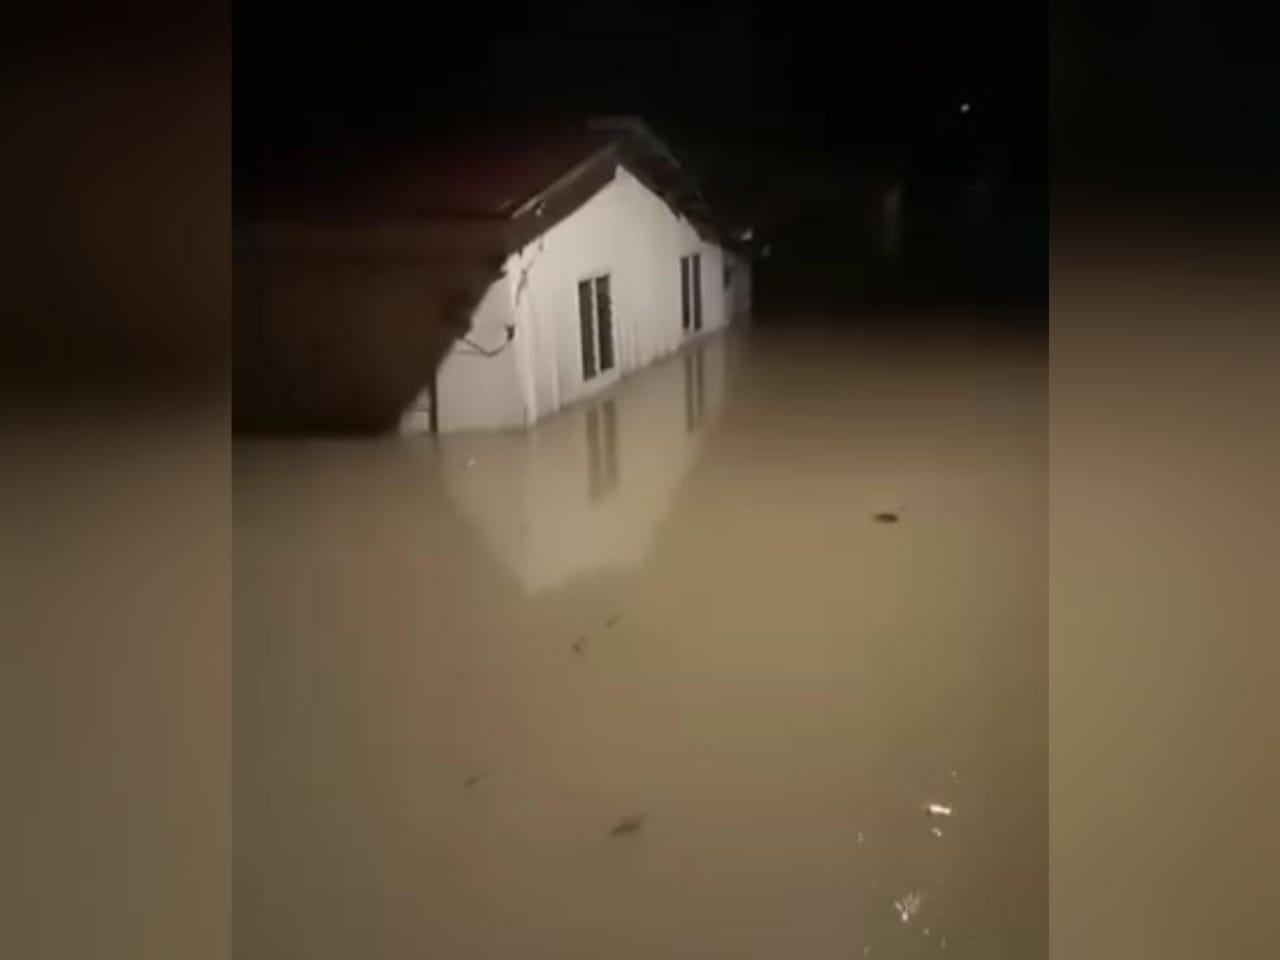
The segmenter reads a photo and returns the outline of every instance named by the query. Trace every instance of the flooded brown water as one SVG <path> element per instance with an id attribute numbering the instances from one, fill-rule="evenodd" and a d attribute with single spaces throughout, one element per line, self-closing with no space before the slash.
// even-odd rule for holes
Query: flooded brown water
<path id="1" fill-rule="evenodd" d="M 239 960 L 344 958 L 677 958 L 1044 957 L 1047 953 L 1047 802 L 1046 366 L 1042 342 L 939 332 L 907 339 L 812 330 L 735 332 L 674 356 L 526 433 L 360 441 L 254 442 L 236 446 L 234 468 L 234 939 Z"/>

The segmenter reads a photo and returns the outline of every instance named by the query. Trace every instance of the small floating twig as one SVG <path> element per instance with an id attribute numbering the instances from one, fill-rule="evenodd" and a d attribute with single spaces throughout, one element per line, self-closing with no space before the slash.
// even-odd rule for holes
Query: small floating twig
<path id="1" fill-rule="evenodd" d="M 639 832 L 643 828 L 646 818 L 644 814 L 636 814 L 624 818 L 617 823 L 609 832 L 610 836 L 615 837 L 633 834 Z"/>

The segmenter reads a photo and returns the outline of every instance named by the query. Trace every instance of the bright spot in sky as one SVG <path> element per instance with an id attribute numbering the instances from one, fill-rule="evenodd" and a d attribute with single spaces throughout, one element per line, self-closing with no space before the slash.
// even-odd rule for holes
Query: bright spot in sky
<path id="1" fill-rule="evenodd" d="M 962 102 L 959 108 L 961 113 L 964 114 L 970 112 L 971 106 L 969 102 Z"/>

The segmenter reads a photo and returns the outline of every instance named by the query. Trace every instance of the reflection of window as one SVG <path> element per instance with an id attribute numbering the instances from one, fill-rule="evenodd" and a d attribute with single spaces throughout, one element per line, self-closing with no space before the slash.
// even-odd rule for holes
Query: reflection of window
<path id="1" fill-rule="evenodd" d="M 693 254 L 681 258 L 681 283 L 682 329 L 687 332 L 701 330 L 702 324 L 701 254 Z"/>
<path id="2" fill-rule="evenodd" d="M 591 499 L 597 499 L 613 491 L 618 484 L 618 465 L 616 407 L 613 400 L 609 400 L 587 412 L 586 422 L 588 455 L 588 486 Z"/>
<path id="3" fill-rule="evenodd" d="M 701 426 L 703 420 L 705 391 L 704 384 L 703 350 L 698 349 L 687 352 L 684 356 L 686 424 L 687 432 L 693 432 Z"/>
<path id="4" fill-rule="evenodd" d="M 615 364 L 614 337 L 610 280 L 608 274 L 578 282 L 578 296 L 583 379 L 590 380 L 599 372 L 611 370 Z"/>

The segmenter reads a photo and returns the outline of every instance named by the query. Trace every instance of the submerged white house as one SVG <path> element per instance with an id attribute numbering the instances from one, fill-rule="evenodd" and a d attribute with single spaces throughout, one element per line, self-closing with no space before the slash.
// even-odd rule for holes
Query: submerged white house
<path id="1" fill-rule="evenodd" d="M 479 190 L 496 199 L 489 220 L 502 223 L 502 266 L 471 313 L 469 329 L 447 350 L 433 380 L 402 419 L 402 430 L 448 432 L 522 427 L 608 388 L 627 374 L 750 315 L 750 265 L 746 256 L 734 250 L 714 227 L 699 190 L 671 151 L 643 123 L 628 119 L 596 123 L 583 134 L 538 152 L 538 145 L 508 153 L 498 167 L 455 170 L 440 186 L 461 195 Z"/>

